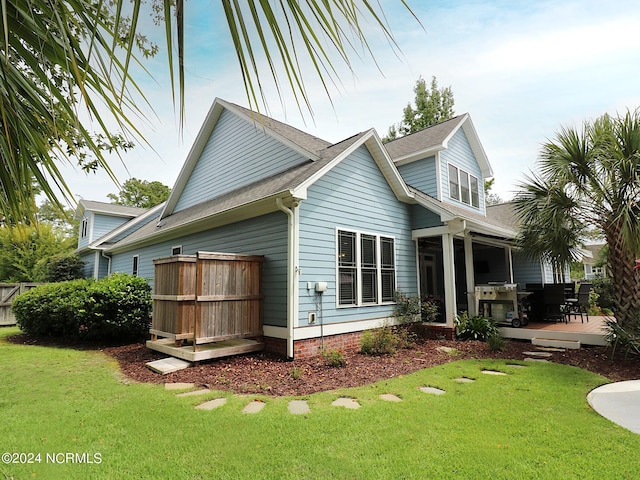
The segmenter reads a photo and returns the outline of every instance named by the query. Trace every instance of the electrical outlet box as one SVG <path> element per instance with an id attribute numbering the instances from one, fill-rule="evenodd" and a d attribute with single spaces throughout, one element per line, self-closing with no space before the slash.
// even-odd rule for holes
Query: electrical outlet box
<path id="1" fill-rule="evenodd" d="M 308 324 L 315 324 L 316 322 L 316 312 L 308 312 Z"/>
<path id="2" fill-rule="evenodd" d="M 327 290 L 328 286 L 327 282 L 317 282 L 315 285 L 315 291 L 321 293 L 319 292 L 323 292 Z"/>

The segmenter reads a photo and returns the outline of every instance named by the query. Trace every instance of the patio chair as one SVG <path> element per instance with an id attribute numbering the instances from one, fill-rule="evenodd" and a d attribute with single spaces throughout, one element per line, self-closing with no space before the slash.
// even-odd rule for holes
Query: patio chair
<path id="1" fill-rule="evenodd" d="M 584 316 L 588 324 L 589 320 L 588 312 L 589 306 L 589 298 L 592 287 L 592 283 L 582 283 L 578 289 L 577 298 L 571 298 L 567 299 L 567 309 L 566 314 L 568 318 L 579 315 L 581 319 L 581 323 L 584 323 Z"/>
<path id="2" fill-rule="evenodd" d="M 565 290 L 565 284 L 546 284 L 543 289 L 543 299 L 545 310 L 544 318 L 548 320 L 561 321 L 568 322 L 569 318 L 565 315 L 566 311 Z"/>

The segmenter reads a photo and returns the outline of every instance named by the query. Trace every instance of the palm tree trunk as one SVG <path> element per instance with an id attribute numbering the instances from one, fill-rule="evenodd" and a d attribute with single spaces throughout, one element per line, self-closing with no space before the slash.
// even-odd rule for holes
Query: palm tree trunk
<path id="1" fill-rule="evenodd" d="M 640 270 L 635 270 L 635 265 L 636 255 L 624 247 L 624 242 L 618 232 L 607 232 L 607 242 L 609 246 L 609 266 L 615 288 L 614 296 L 615 318 L 619 325 L 623 325 L 629 323 L 640 314 Z"/>

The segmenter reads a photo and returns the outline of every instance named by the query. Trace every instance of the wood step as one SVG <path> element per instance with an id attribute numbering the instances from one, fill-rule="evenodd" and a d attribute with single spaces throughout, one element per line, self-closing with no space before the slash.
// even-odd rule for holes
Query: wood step
<path id="1" fill-rule="evenodd" d="M 577 340 L 563 340 L 553 339 L 534 337 L 531 341 L 532 344 L 538 346 L 553 347 L 571 349 L 581 349 L 581 342 Z"/>

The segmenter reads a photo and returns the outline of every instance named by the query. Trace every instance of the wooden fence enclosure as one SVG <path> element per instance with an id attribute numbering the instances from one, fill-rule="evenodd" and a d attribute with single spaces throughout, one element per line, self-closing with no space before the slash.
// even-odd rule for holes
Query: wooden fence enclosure
<path id="1" fill-rule="evenodd" d="M 38 283 L 0 283 L 0 326 L 5 326 L 16 325 L 16 320 L 12 310 L 12 305 L 14 300 L 18 295 L 39 285 Z"/>
<path id="2" fill-rule="evenodd" d="M 171 340 L 175 348 L 180 348 L 186 343 L 191 344 L 194 352 L 199 350 L 199 345 L 236 339 L 262 337 L 262 265 L 265 257 L 260 256 L 199 252 L 195 255 L 178 255 L 154 260 L 154 284 L 152 326 L 150 330 L 153 339 L 148 343 L 148 347 L 169 353 L 166 341 L 159 341 L 158 337 Z"/>

